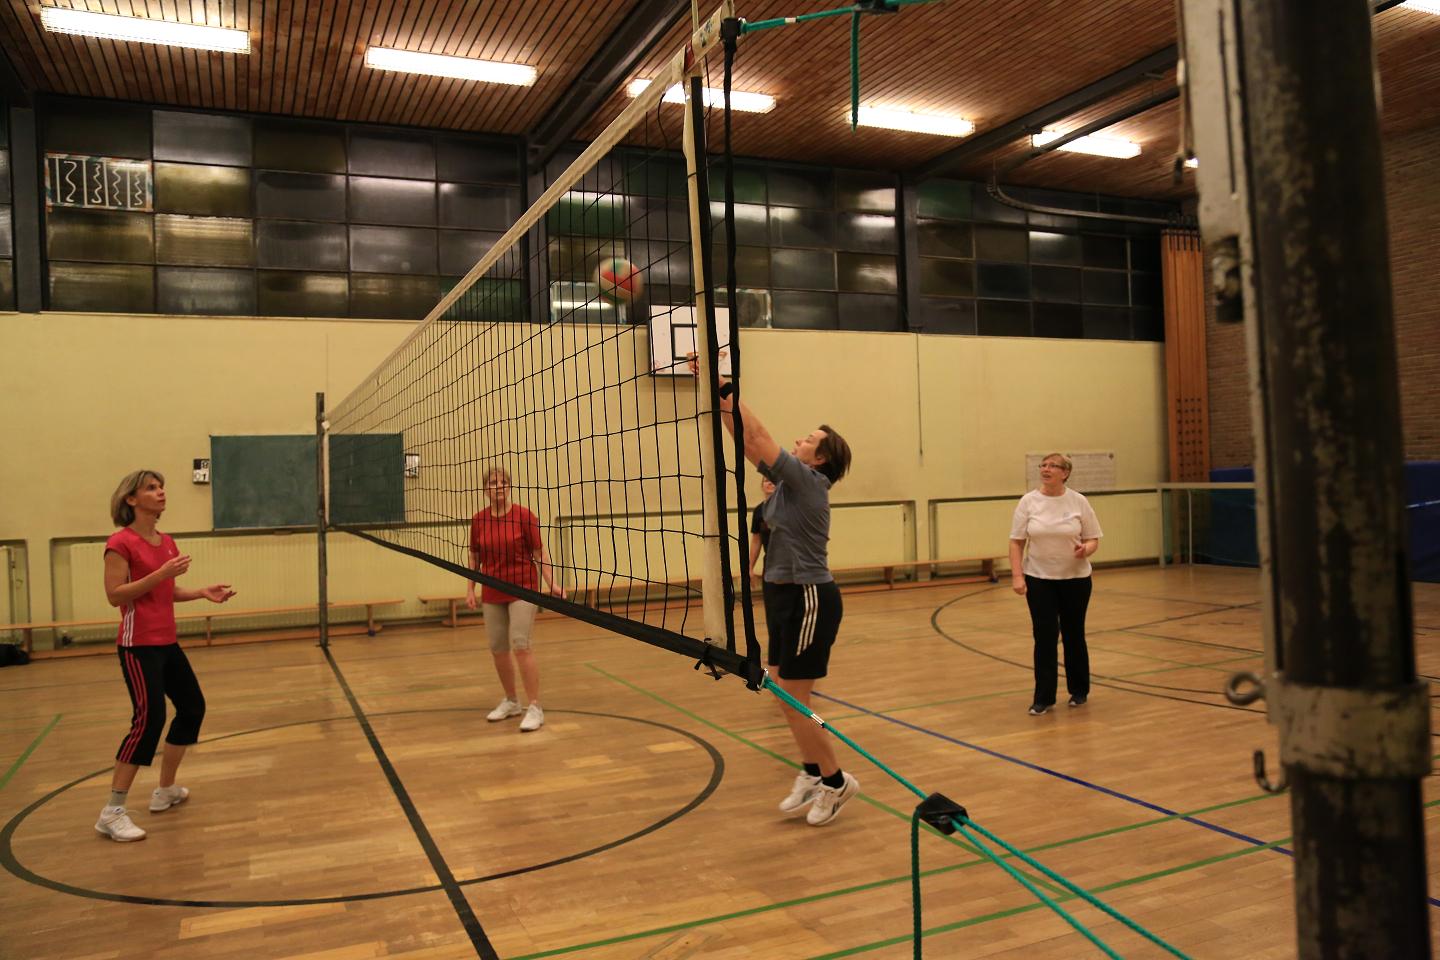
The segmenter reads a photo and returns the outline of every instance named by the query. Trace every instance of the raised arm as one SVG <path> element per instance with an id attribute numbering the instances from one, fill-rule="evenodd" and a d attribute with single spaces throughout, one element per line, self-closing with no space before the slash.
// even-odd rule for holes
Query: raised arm
<path id="1" fill-rule="evenodd" d="M 744 426 L 744 457 L 753 464 L 773 465 L 778 457 L 781 448 L 770 432 L 747 404 L 740 402 L 739 409 Z M 733 436 L 735 431 L 733 394 L 725 395 L 724 386 L 731 383 L 727 378 L 720 378 L 722 396 L 719 402 L 719 409 L 724 426 Z M 691 374 L 698 375 L 698 359 L 692 352 L 687 359 Z"/>

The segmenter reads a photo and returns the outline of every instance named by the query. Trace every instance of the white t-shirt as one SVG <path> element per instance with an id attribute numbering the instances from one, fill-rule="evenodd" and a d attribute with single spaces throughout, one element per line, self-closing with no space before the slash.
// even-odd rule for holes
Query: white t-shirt
<path id="1" fill-rule="evenodd" d="M 1040 579 L 1070 579 L 1090 576 L 1092 568 L 1088 558 L 1075 558 L 1074 547 L 1085 540 L 1102 538 L 1103 534 L 1093 509 L 1083 494 L 1067 489 L 1062 495 L 1051 497 L 1036 489 L 1024 495 L 1016 506 L 1009 539 L 1028 541 L 1023 566 L 1024 574 Z"/>

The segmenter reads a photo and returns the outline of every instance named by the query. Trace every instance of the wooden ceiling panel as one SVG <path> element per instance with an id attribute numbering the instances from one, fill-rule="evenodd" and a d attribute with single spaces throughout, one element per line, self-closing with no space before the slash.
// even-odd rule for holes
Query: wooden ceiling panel
<path id="1" fill-rule="evenodd" d="M 0 41 L 23 81 L 38 91 L 181 106 L 513 134 L 533 130 L 638 0 L 234 0 L 44 0 L 57 5 L 239 28 L 251 33 L 252 53 L 240 56 L 51 34 L 41 28 L 34 0 L 0 0 Z M 1160 0 L 947 0 L 861 20 L 861 102 L 966 116 L 983 134 L 1175 42 L 1174 5 Z M 741 39 L 734 87 L 774 94 L 778 105 L 770 115 L 735 114 L 734 149 L 742 155 L 866 168 L 908 170 L 964 142 L 931 135 L 848 127 L 850 18 L 836 17 L 756 32 Z M 1142 157 L 1127 162 L 1058 152 L 1016 169 L 1009 182 L 1144 197 L 1186 196 L 1193 188 L 1170 177 L 1179 111 L 1172 102 L 1109 130 L 1142 143 Z M 1440 123 L 1440 17 L 1399 7 L 1374 18 L 1376 53 L 1384 90 L 1382 122 L 1387 135 Z M 536 86 L 524 88 L 370 70 L 363 53 L 371 43 L 413 50 L 527 63 L 540 70 Z M 834 9 L 837 0 L 737 0 L 737 13 L 751 21 Z M 631 140 L 661 146 L 678 142 L 682 108 L 666 104 Z M 1064 122 L 1071 128 L 1145 96 L 1171 79 L 1156 76 Z M 634 75 L 651 77 L 689 36 L 688 16 L 657 45 Z M 626 95 L 617 90 L 580 131 L 590 138 L 624 107 Z M 1019 143 L 972 162 L 961 173 L 977 179 L 1024 147 Z M 710 62 L 707 86 L 721 86 L 719 57 Z"/>

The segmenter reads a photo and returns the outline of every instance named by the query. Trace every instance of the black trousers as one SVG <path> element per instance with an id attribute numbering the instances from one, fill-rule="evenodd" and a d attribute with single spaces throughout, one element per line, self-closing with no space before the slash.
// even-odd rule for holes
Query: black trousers
<path id="1" fill-rule="evenodd" d="M 144 766 L 151 765 L 166 719 L 166 697 L 174 703 L 176 712 L 166 737 L 168 743 L 187 746 L 196 743 L 206 709 L 205 699 L 188 659 L 178 643 L 159 646 L 119 647 L 118 651 L 123 674 L 134 707 L 130 731 L 122 741 L 116 757 L 118 761 Z"/>
<path id="2" fill-rule="evenodd" d="M 1034 642 L 1033 655 L 1035 682 L 1034 703 L 1047 706 L 1055 704 L 1057 687 L 1057 639 L 1063 638 L 1067 689 L 1071 696 L 1088 697 L 1090 682 L 1088 654 L 1085 637 L 1085 619 L 1092 590 L 1092 577 L 1056 580 L 1040 579 L 1026 575 L 1025 580 L 1027 588 L 1026 599 L 1031 617 Z"/>

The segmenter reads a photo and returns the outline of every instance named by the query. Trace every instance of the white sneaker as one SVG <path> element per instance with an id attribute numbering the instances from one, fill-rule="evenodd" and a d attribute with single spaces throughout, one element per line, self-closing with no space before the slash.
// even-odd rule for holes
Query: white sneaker
<path id="1" fill-rule="evenodd" d="M 523 710 L 519 703 L 506 697 L 491 711 L 487 715 L 486 719 L 491 722 L 497 722 L 521 714 Z"/>
<path id="2" fill-rule="evenodd" d="M 188 788 L 176 785 L 166 788 L 157 788 L 153 791 L 149 806 L 150 812 L 155 813 L 162 812 L 187 800 L 189 795 Z"/>
<path id="3" fill-rule="evenodd" d="M 532 702 L 526 710 L 519 728 L 521 732 L 532 732 L 539 729 L 544 723 L 544 712 L 539 704 Z"/>
<path id="4" fill-rule="evenodd" d="M 102 809 L 100 816 L 95 825 L 96 832 L 118 842 L 131 842 L 145 839 L 147 832 L 134 824 L 125 808 L 107 806 Z"/>
<path id="5" fill-rule="evenodd" d="M 796 777 L 793 785 L 789 793 L 779 804 L 779 810 L 786 815 L 795 815 L 805 809 L 813 800 L 816 792 L 821 783 L 821 778 L 807 774 L 802 770 Z"/>
<path id="6" fill-rule="evenodd" d="M 858 779 L 845 771 L 842 786 L 838 788 L 830 787 L 821 782 L 818 786 L 816 793 L 806 817 L 807 823 L 813 826 L 820 826 L 829 823 L 837 816 L 840 809 L 851 797 L 858 793 Z"/>

